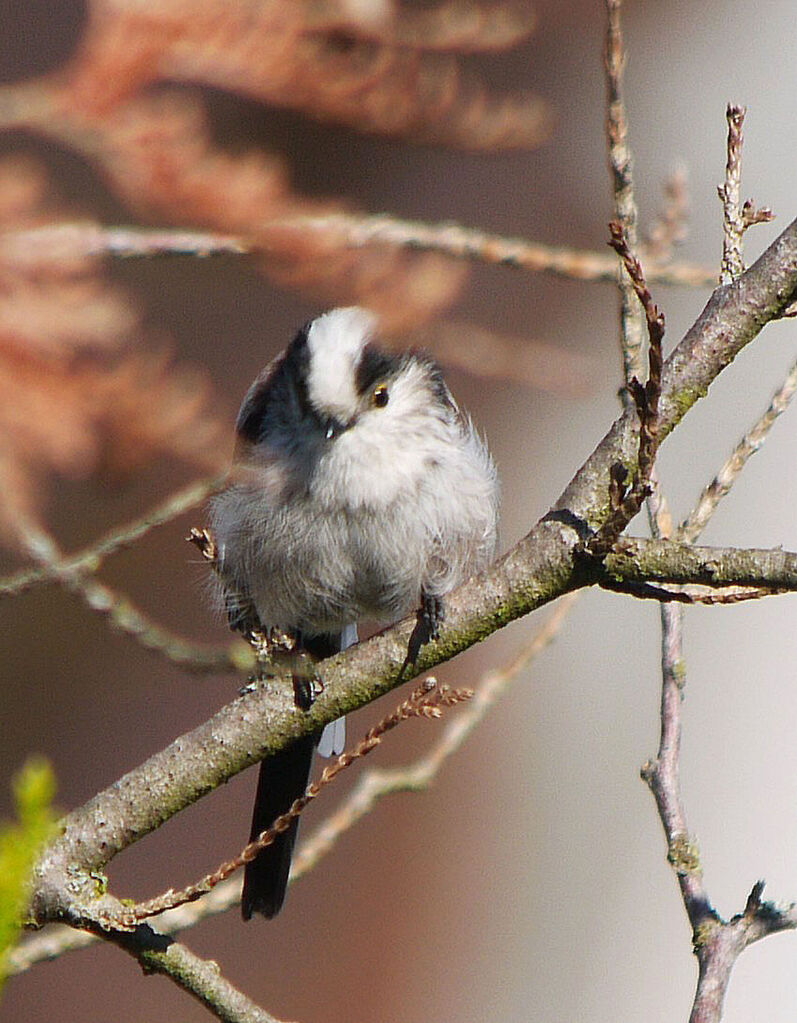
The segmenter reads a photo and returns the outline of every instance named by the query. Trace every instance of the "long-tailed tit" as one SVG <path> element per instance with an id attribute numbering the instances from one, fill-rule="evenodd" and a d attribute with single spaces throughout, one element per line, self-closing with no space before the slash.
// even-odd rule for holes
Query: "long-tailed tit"
<path id="1" fill-rule="evenodd" d="M 329 656 L 356 640 L 356 622 L 390 622 L 420 607 L 434 632 L 445 594 L 488 563 L 495 550 L 498 507 L 498 482 L 494 463 L 469 419 L 460 412 L 436 363 L 421 353 L 392 354 L 376 346 L 374 316 L 359 307 L 333 310 L 309 322 L 253 382 L 238 414 L 235 468 L 229 487 L 211 501 L 211 526 L 217 542 L 217 565 L 231 626 L 245 631 L 256 626 L 290 633 L 304 650 L 317 657 Z M 252 826 L 252 839 L 285 812 L 306 787 L 316 735 L 262 762 Z M 255 911 L 272 918 L 283 904 L 297 822 L 246 866 L 242 903 L 245 920 Z M 340 751 L 340 728 L 329 725 L 320 743 L 327 753 Z"/>

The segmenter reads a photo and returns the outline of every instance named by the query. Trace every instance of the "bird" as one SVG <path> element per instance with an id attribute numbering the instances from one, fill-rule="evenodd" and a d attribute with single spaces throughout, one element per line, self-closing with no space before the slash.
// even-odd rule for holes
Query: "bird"
<path id="1" fill-rule="evenodd" d="M 216 546 L 216 580 L 231 627 L 245 633 L 255 628 L 280 631 L 318 661 L 355 643 L 359 622 L 390 623 L 416 610 L 425 631 L 423 639 L 434 638 L 444 615 L 444 598 L 452 589 L 487 566 L 495 554 L 499 508 L 499 483 L 495 463 L 470 418 L 459 409 L 436 362 L 417 349 L 398 353 L 380 343 L 377 316 L 358 306 L 330 310 L 307 322 L 255 380 L 243 399 L 236 423 L 236 442 L 229 484 L 210 501 L 210 523 Z M 341 752 L 341 723 L 335 723 L 322 734 L 304 738 L 261 762 L 251 833 L 252 841 L 306 791 L 315 745 L 327 754 Z M 283 905 L 298 822 L 298 818 L 246 866 L 241 906 L 243 918 L 275 916 Z"/>

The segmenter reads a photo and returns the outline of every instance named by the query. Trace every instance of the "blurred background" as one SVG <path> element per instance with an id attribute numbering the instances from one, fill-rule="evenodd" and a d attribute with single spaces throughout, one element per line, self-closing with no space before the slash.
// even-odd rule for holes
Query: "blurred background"
<path id="1" fill-rule="evenodd" d="M 250 380 L 306 319 L 332 303 L 371 299 L 401 339 L 416 329 L 445 364 L 452 388 L 490 440 L 503 480 L 502 551 L 517 541 L 550 506 L 617 414 L 620 374 L 615 287 L 474 263 L 468 271 L 439 257 L 340 252 L 332 243 L 267 233 L 256 213 L 344 208 L 431 222 L 447 220 L 546 244 L 604 252 L 612 210 L 604 139 L 603 5 L 596 0 L 536 0 L 536 28 L 507 49 L 447 56 L 495 97 L 528 90 L 548 107 L 520 106 L 506 120 L 535 145 L 476 142 L 480 121 L 463 149 L 457 110 L 388 137 L 340 114 L 357 85 L 323 111 L 307 70 L 280 56 L 287 84 L 272 103 L 232 65 L 191 65 L 183 52 L 155 75 L 156 57 L 139 41 L 156 30 L 130 5 L 4 1 L 0 62 L 0 214 L 4 227 L 89 218 L 105 224 L 176 225 L 250 235 L 269 247 L 270 257 L 225 255 L 78 261 L 60 276 L 33 270 L 21 283 L 4 267 L 4 292 L 34 316 L 3 314 L 6 417 L 25 442 L 20 460 L 5 459 L 3 485 L 71 551 L 130 520 L 230 455 L 233 416 Z M 555 644 L 532 664 L 427 793 L 387 799 L 291 892 L 279 918 L 243 925 L 236 909 L 183 934 L 186 944 L 278 1018 L 402 1020 L 687 1019 L 696 975 L 688 927 L 652 800 L 638 773 L 658 743 L 659 661 L 658 607 L 592 590 L 581 596 Z M 778 216 L 746 237 L 750 262 L 794 216 L 796 44 L 791 3 L 773 0 L 766 12 L 747 0 L 633 0 L 624 13 L 628 60 L 626 87 L 642 228 L 653 223 L 670 172 L 685 168 L 690 196 L 689 232 L 675 258 L 719 267 L 727 101 L 748 106 L 742 192 Z M 683 790 L 690 827 L 700 845 L 708 889 L 720 914 L 739 913 L 755 880 L 764 877 L 771 900 L 797 899 L 797 782 L 794 596 L 736 606 L 688 610 Z M 117 633 L 62 587 L 42 586 L 1 602 L 0 805 L 10 813 L 8 779 L 31 751 L 51 758 L 63 809 L 75 807 L 233 698 L 241 680 L 230 674 L 189 674 Z M 8 983 L 0 1018 L 106 1020 L 206 1020 L 205 1010 L 113 949 L 98 946 L 37 967 Z M 795 358 L 797 327 L 773 325 L 726 372 L 661 452 L 660 475 L 678 520 L 763 409 Z M 186 884 L 239 850 L 248 833 L 255 773 L 250 770 L 120 856 L 108 868 L 113 892 L 139 898 Z M 162 625 L 197 642 L 227 642 L 228 632 L 208 606 L 204 568 L 182 537 L 205 519 L 199 507 L 108 560 L 100 575 Z M 720 545 L 797 547 L 794 413 L 786 413 L 718 512 L 703 540 Z M 786 933 L 748 949 L 733 971 L 725 1019 L 793 1020 L 796 937 Z M 506 663 L 552 613 L 546 610 L 503 631 L 438 672 L 451 684 L 476 685 L 487 670 Z M 367 766 L 410 763 L 434 741 L 440 725 L 412 721 L 392 735 Z M 656 286 L 672 346 L 700 312 L 709 290 Z M 415 86 L 422 108 L 441 82 L 385 63 L 387 111 Z M 334 60 L 360 60 L 348 23 L 329 21 Z M 492 373 L 491 335 L 517 352 L 518 369 Z M 357 736 L 398 701 L 396 694 L 356 715 L 349 735 Z M 306 838 L 351 783 L 349 778 L 305 816 Z M 4 574 L 26 564 L 8 524 Z M 52 106 L 42 112 L 20 83 L 41 82 Z M 135 161 L 162 140 L 167 158 Z M 40 393 L 19 384 L 25 373 L 47 383 Z M 325 62 L 321 90 L 335 81 Z M 148 400 L 133 401 L 131 379 Z"/>

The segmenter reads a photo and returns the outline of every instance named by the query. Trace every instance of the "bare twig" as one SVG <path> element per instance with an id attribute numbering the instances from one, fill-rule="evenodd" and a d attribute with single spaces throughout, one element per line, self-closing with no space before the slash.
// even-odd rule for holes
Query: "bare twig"
<path id="1" fill-rule="evenodd" d="M 741 181 L 741 156 L 743 140 L 742 129 L 746 108 L 728 103 L 726 111 L 728 126 L 726 171 L 724 184 L 718 187 L 718 193 L 723 205 L 723 252 L 720 276 L 720 284 L 728 284 L 743 272 L 742 240 L 744 229 L 741 211 L 740 195 Z"/>
<path id="2" fill-rule="evenodd" d="M 652 599 L 662 603 L 716 605 L 732 604 L 784 593 L 789 591 L 764 587 L 730 587 L 717 590 L 700 589 L 695 587 L 686 587 L 682 589 L 671 589 L 647 583 L 608 579 L 601 582 L 601 588 L 615 592 L 624 593 L 642 599 Z"/>
<path id="3" fill-rule="evenodd" d="M 647 328 L 649 348 L 648 355 L 648 383 L 646 396 L 639 398 L 633 393 L 638 411 L 640 403 L 649 406 L 653 415 L 657 415 L 658 407 L 658 399 L 661 387 L 662 355 L 661 349 L 664 332 L 664 317 L 654 303 L 641 265 L 632 248 L 628 235 L 620 223 L 612 221 L 610 228 L 612 236 L 610 244 L 620 256 L 636 297 L 643 310 Z M 632 394 L 636 389 L 632 386 Z M 637 390 L 639 386 L 637 377 Z"/>
<path id="4" fill-rule="evenodd" d="M 797 915 L 793 906 L 784 909 L 762 904 L 760 898 L 764 883 L 760 881 L 749 895 L 744 915 L 729 922 L 721 921 L 711 906 L 702 879 L 696 846 L 688 835 L 679 787 L 678 749 L 680 742 L 683 691 L 686 681 L 683 653 L 683 606 L 663 605 L 661 739 L 657 760 L 643 767 L 642 773 L 656 799 L 670 851 L 670 861 L 676 870 L 695 937 L 695 949 L 699 962 L 699 978 L 690 1018 L 691 1023 L 716 1023 L 721 1017 L 725 992 L 737 957 L 750 942 L 778 930 L 797 927 Z M 795 363 L 764 414 L 744 437 L 712 481 L 704 490 L 695 508 L 677 531 L 676 539 L 693 543 L 699 536 L 751 457 L 761 446 L 777 418 L 786 410 L 797 389 L 797 367 Z M 694 856 L 678 857 L 678 849 L 693 852 Z M 752 590 L 748 593 L 773 592 Z"/>
<path id="5" fill-rule="evenodd" d="M 745 107 L 728 103 L 726 115 L 728 125 L 726 170 L 724 184 L 718 187 L 718 192 L 723 208 L 723 253 L 719 280 L 721 284 L 727 284 L 736 279 L 745 269 L 743 257 L 743 237 L 746 230 L 755 224 L 770 222 L 774 215 L 768 207 L 757 209 L 751 199 L 741 205 L 741 160 L 743 144 L 743 124 L 746 113 Z"/>
<path id="6" fill-rule="evenodd" d="M 533 272 L 544 272 L 571 279 L 595 282 L 616 280 L 616 262 L 604 253 L 543 245 L 525 239 L 506 237 L 448 222 L 437 224 L 408 221 L 382 214 L 366 216 L 349 213 L 328 213 L 321 215 L 298 215 L 270 220 L 261 225 L 263 236 L 318 234 L 334 238 L 338 244 L 354 248 L 377 244 L 438 252 L 458 258 L 511 266 Z M 122 226 L 102 226 L 92 222 L 70 222 L 0 233 L 0 255 L 19 264 L 41 259 L 42 252 L 55 255 L 107 255 L 123 258 L 137 258 L 171 254 L 209 255 L 222 254 L 245 255 L 260 252 L 264 244 L 242 236 Z M 717 277 L 707 266 L 655 260 L 648 264 L 648 278 L 653 283 L 693 287 L 712 287 Z"/>
<path id="7" fill-rule="evenodd" d="M 12 976 L 26 971 L 39 963 L 56 959 L 69 952 L 88 947 L 99 940 L 95 935 L 85 931 L 80 931 L 65 925 L 55 925 L 22 941 L 14 948 L 9 950 L 6 961 L 8 975 Z"/>
<path id="8" fill-rule="evenodd" d="M 660 743 L 656 760 L 643 765 L 641 773 L 655 798 L 667 841 L 669 861 L 675 871 L 693 934 L 693 945 L 699 964 L 699 976 L 689 1023 L 719 1023 L 725 994 L 732 969 L 739 955 L 747 946 L 771 933 L 797 927 L 797 909 L 793 906 L 782 908 L 760 901 L 764 882 L 758 882 L 749 895 L 744 913 L 727 921 L 722 920 L 711 904 L 703 878 L 699 849 L 688 828 L 680 791 L 680 751 L 682 728 L 682 699 L 686 678 L 681 652 L 682 624 L 681 609 L 666 608 L 675 620 L 663 633 L 662 660 L 664 679 L 662 690 Z"/>
<path id="9" fill-rule="evenodd" d="M 660 611 L 662 631 L 662 730 L 658 762 L 669 770 L 676 783 L 674 811 L 681 811 L 677 784 L 680 742 L 680 718 L 672 719 L 668 713 L 673 699 L 680 700 L 679 687 L 683 668 L 681 644 L 683 607 L 663 603 Z M 621 332 L 625 386 L 621 394 L 625 405 L 633 396 L 638 408 L 641 368 L 642 326 L 639 306 L 631 303 L 633 282 L 637 278 L 636 292 L 645 311 L 650 333 L 653 309 L 646 287 L 640 296 L 641 273 L 628 257 L 632 254 L 616 246 L 618 253 L 627 265 L 628 278 L 621 274 L 618 281 L 621 291 Z M 607 26 L 606 66 L 609 89 L 609 112 L 607 120 L 610 160 L 614 169 L 617 160 L 616 121 L 625 129 L 626 118 L 622 95 L 622 70 L 625 62 L 620 23 L 621 0 L 607 0 Z M 614 179 L 615 210 L 618 223 L 617 242 L 621 242 L 623 227 L 634 229 L 636 213 L 631 174 L 631 159 L 629 153 L 625 162 L 628 172 L 624 179 L 615 168 Z M 655 484 L 655 466 L 651 465 L 649 476 L 654 485 L 647 503 L 649 524 L 654 537 L 669 536 L 671 523 L 665 499 Z M 617 509 L 622 506 L 624 479 L 621 469 L 614 468 L 610 485 L 610 505 Z M 687 874 L 689 892 L 700 882 L 700 874 L 695 882 L 691 874 Z M 645 427 L 640 412 L 641 431 Z M 659 811 L 663 815 L 664 806 L 660 804 Z M 640 438 L 640 461 L 643 442 Z M 624 209 L 630 212 L 624 217 Z M 659 359 L 661 354 L 659 335 Z"/>
<path id="10" fill-rule="evenodd" d="M 662 607 L 662 667 L 661 736 L 657 759 L 644 765 L 641 772 L 656 800 L 668 845 L 668 858 L 676 873 L 694 936 L 694 946 L 699 964 L 699 975 L 689 1023 L 718 1023 L 732 969 L 739 955 L 748 944 L 770 933 L 797 926 L 797 913 L 794 906 L 779 908 L 761 902 L 762 881 L 756 885 L 748 898 L 744 914 L 727 922 L 722 920 L 712 907 L 703 879 L 698 848 L 688 829 L 680 791 L 680 745 L 682 726 L 683 693 L 686 683 L 686 670 L 683 655 L 683 606 L 665 603 Z M 692 542 L 696 540 L 752 455 L 760 447 L 776 419 L 787 407 L 797 387 L 797 366 L 796 362 L 767 410 L 734 451 L 710 485 L 704 490 L 696 507 L 677 532 L 677 539 Z M 745 594 L 756 596 L 778 591 L 755 589 L 742 592 L 737 599 L 746 599 Z"/>
<path id="11" fill-rule="evenodd" d="M 765 412 L 738 444 L 712 481 L 704 488 L 695 507 L 678 529 L 678 539 L 688 542 L 694 542 L 702 532 L 722 499 L 728 494 L 747 462 L 760 448 L 778 417 L 787 409 L 797 391 L 797 360 L 790 369 L 782 385 L 775 394 Z"/>
<path id="12" fill-rule="evenodd" d="M 439 252 L 459 258 L 508 266 L 534 272 L 544 272 L 571 279 L 590 281 L 616 281 L 616 261 L 600 253 L 541 245 L 519 238 L 509 238 L 450 223 L 432 224 L 400 220 L 386 215 L 364 216 L 336 213 L 322 216 L 299 216 L 269 223 L 268 230 L 277 233 L 300 233 L 310 231 L 337 237 L 340 243 L 356 248 L 375 243 Z M 668 264 L 648 266 L 648 277 L 651 283 L 705 287 L 713 285 L 717 277 L 700 266 L 688 264 Z"/>
<path id="13" fill-rule="evenodd" d="M 211 232 L 187 231 L 174 228 L 164 229 L 152 229 L 124 226 L 104 226 L 91 221 L 54 223 L 41 226 L 0 232 L 0 257 L 20 267 L 37 262 L 44 253 L 52 260 L 73 258 L 76 254 L 81 256 L 148 257 L 166 254 L 200 256 L 245 254 L 250 250 L 242 239 Z"/>
<path id="14" fill-rule="evenodd" d="M 193 483 L 170 497 L 155 508 L 128 524 L 114 529 L 105 537 L 76 554 L 63 556 L 55 562 L 48 564 L 40 564 L 35 568 L 22 570 L 0 581 L 0 597 L 18 594 L 38 584 L 56 581 L 74 573 L 95 572 L 110 554 L 133 544 L 151 530 L 172 520 L 203 501 L 224 482 L 224 477 L 215 477 Z"/>
<path id="15" fill-rule="evenodd" d="M 308 805 L 343 771 L 372 752 L 381 742 L 384 735 L 408 719 L 417 717 L 438 718 L 442 716 L 443 709 L 472 698 L 472 691 L 440 685 L 431 677 L 424 680 L 393 713 L 385 717 L 372 728 L 353 750 L 342 753 L 332 765 L 326 767 L 318 781 L 310 784 L 303 795 L 295 800 L 287 812 L 281 815 L 237 856 L 219 866 L 216 870 L 199 881 L 178 892 L 171 889 L 162 895 L 138 904 L 130 909 L 123 922 L 114 919 L 113 925 L 128 927 L 132 921 L 140 921 L 195 900 L 210 891 L 236 871 L 254 859 L 296 820 Z"/>
<path id="16" fill-rule="evenodd" d="M 742 225 L 745 230 L 754 225 L 771 222 L 776 217 L 769 207 L 756 208 L 752 200 L 749 199 L 744 202 L 742 209 Z"/>
<path id="17" fill-rule="evenodd" d="M 607 28 L 604 60 L 607 88 L 607 110 L 606 127 L 614 209 L 612 244 L 625 265 L 626 274 L 619 268 L 617 279 L 621 299 L 620 318 L 620 339 L 625 387 L 619 392 L 624 405 L 640 407 L 638 382 L 643 376 L 643 344 L 646 317 L 649 343 L 653 340 L 650 311 L 655 309 L 636 256 L 638 211 L 634 191 L 632 153 L 628 141 L 628 120 L 624 97 L 623 78 L 626 60 L 621 21 L 622 0 L 606 0 Z M 648 504 L 648 515 L 654 535 L 664 532 L 669 515 L 665 499 L 658 491 L 655 467 L 652 460 L 645 471 L 645 485 L 637 490 L 633 483 L 629 492 L 635 496 L 625 511 L 618 511 L 618 519 L 614 526 L 616 536 L 624 528 L 623 515 L 634 516 L 634 503 L 656 494 L 655 501 Z M 682 180 L 673 175 L 668 190 L 670 216 L 658 230 L 658 256 L 669 259 L 668 242 L 670 247 L 685 205 Z M 625 484 L 615 469 L 611 492 L 616 502 Z M 662 317 L 657 339 L 659 363 L 661 359 L 661 335 L 664 321 Z M 657 249 L 649 245 L 646 252 L 652 260 Z M 643 436 L 646 431 L 644 421 L 648 417 L 641 412 Z M 643 439 L 641 435 L 639 452 L 642 457 Z M 639 281 L 645 286 L 640 292 Z"/>
<path id="18" fill-rule="evenodd" d="M 252 667 L 255 662 L 243 644 L 233 642 L 225 646 L 215 647 L 191 643 L 156 624 L 125 596 L 116 592 L 105 584 L 80 573 L 70 573 L 61 580 L 69 590 L 79 596 L 91 610 L 106 618 L 114 628 L 124 633 L 144 648 L 162 656 L 188 670 L 200 672 L 216 672 L 226 670 L 242 671 Z"/>
<path id="19" fill-rule="evenodd" d="M 479 684 L 472 699 L 446 725 L 440 737 L 425 756 L 406 766 L 389 769 L 372 769 L 364 774 L 340 807 L 302 844 L 294 858 L 290 878 L 291 884 L 308 875 L 335 846 L 339 838 L 371 811 L 381 799 L 394 793 L 420 790 L 431 786 L 444 765 L 462 746 L 500 697 L 541 651 L 554 641 L 578 597 L 576 592 L 562 598 L 545 624 L 506 666 L 487 673 Z M 66 952 L 86 947 L 99 939 L 87 932 L 61 927 L 27 939 L 9 954 L 10 973 L 21 973 L 39 962 L 60 957 Z M 169 934 L 177 933 L 208 917 L 225 911 L 240 901 L 240 881 L 232 878 L 216 887 L 198 902 L 187 903 L 165 913 L 159 920 L 160 931 Z"/>
<path id="20" fill-rule="evenodd" d="M 682 699 L 686 678 L 683 656 L 683 607 L 662 606 L 662 670 L 661 735 L 657 759 L 643 766 L 642 775 L 655 797 L 668 845 L 668 857 L 676 873 L 686 910 L 693 930 L 695 951 L 699 962 L 699 976 L 690 1018 L 691 1023 L 719 1023 L 725 994 L 735 960 L 746 946 L 766 934 L 797 925 L 793 906 L 784 911 L 761 903 L 762 881 L 756 885 L 748 898 L 744 914 L 728 922 L 722 920 L 712 906 L 704 883 L 698 849 L 688 830 L 680 790 L 680 747 L 682 727 Z M 724 238 L 721 283 L 728 284 L 744 272 L 742 253 L 743 233 L 751 224 L 771 220 L 770 210 L 755 211 L 751 201 L 739 209 L 743 108 L 728 105 L 727 116 L 729 126 L 725 185 L 719 190 L 724 212 Z M 676 534 L 679 540 L 695 541 L 752 454 L 760 446 L 778 415 L 786 408 L 797 386 L 797 363 L 765 414 L 738 446 L 700 498 L 698 505 Z M 729 594 L 733 601 L 779 591 L 755 589 Z"/>
<path id="21" fill-rule="evenodd" d="M 686 677 L 683 655 L 683 606 L 662 603 L 662 663 L 661 734 L 657 758 L 641 770 L 654 795 L 668 844 L 668 856 L 675 870 L 693 933 L 700 971 L 691 1017 L 692 1023 L 714 1023 L 720 1019 L 725 989 L 737 955 L 749 943 L 748 934 L 754 923 L 762 936 L 768 922 L 774 921 L 767 933 L 793 925 L 794 909 L 784 913 L 761 905 L 762 882 L 753 889 L 743 916 L 728 923 L 721 921 L 709 902 L 702 875 L 697 847 L 689 834 L 680 791 L 681 703 Z M 608 0 L 607 71 L 610 97 L 608 133 L 618 223 L 614 232 L 616 242 L 634 240 L 635 213 L 630 155 L 625 148 L 625 118 L 621 88 L 624 57 L 619 22 L 620 0 Z M 756 211 L 751 202 L 739 207 L 742 108 L 728 107 L 728 156 L 725 186 L 720 191 L 724 210 L 725 242 L 720 283 L 728 284 L 743 273 L 742 236 L 749 225 L 771 219 L 770 211 Z M 641 466 L 650 461 L 647 479 L 655 482 L 653 463 L 657 447 L 657 420 L 654 412 L 652 437 L 646 438 L 646 408 L 650 403 L 638 382 L 641 335 L 638 319 L 628 321 L 628 288 L 624 289 L 621 320 L 626 381 L 640 416 L 639 478 L 645 478 Z M 668 590 L 640 581 L 630 583 L 630 591 L 641 597 L 684 602 L 750 599 L 777 590 L 759 587 L 718 591 Z M 710 515 L 721 497 L 723 480 L 731 484 L 754 448 L 743 443 L 703 497 L 695 513 L 678 534 L 685 539 L 692 524 L 694 537 Z M 626 489 L 626 470 L 622 463 L 615 463 L 610 474 L 610 508 L 621 530 L 625 503 L 631 513 L 642 497 L 636 483 Z M 656 489 L 647 503 L 651 529 L 656 539 L 671 534 L 671 520 L 663 497 Z M 642 289 L 629 255 L 617 245 L 647 316 L 652 353 L 654 349 L 652 329 L 658 333 L 658 360 L 663 326 L 654 327 L 656 310 Z M 774 419 L 772 405 L 753 433 L 756 439 L 763 437 Z M 630 581 L 613 577 L 609 588 L 627 588 Z M 783 397 L 788 401 L 791 381 L 787 380 Z M 658 389 L 654 388 L 653 402 L 658 403 Z"/>
<path id="22" fill-rule="evenodd" d="M 661 728 L 659 748 L 656 760 L 644 765 L 640 773 L 653 793 L 668 843 L 668 858 L 676 873 L 685 907 L 694 931 L 706 917 L 716 918 L 704 887 L 698 849 L 688 830 L 680 789 L 680 752 L 682 731 L 681 714 L 682 690 L 685 684 L 685 671 L 680 653 L 680 622 L 678 628 L 666 631 L 663 636 L 673 645 L 670 651 L 662 644 L 662 664 L 663 680 L 661 706 Z"/>
<path id="23" fill-rule="evenodd" d="M 617 227 L 617 234 L 624 238 L 629 251 L 637 247 L 637 225 L 638 213 L 634 195 L 632 154 L 628 142 L 627 116 L 623 91 L 623 75 L 626 60 L 620 20 L 621 0 L 606 0 L 607 18 L 607 30 L 604 60 L 608 96 L 606 127 L 614 206 L 614 223 Z M 624 376 L 626 383 L 642 377 L 642 350 L 644 339 L 644 323 L 639 305 L 635 298 L 632 284 L 620 269 L 616 277 L 621 298 L 620 321 Z M 630 400 L 626 393 L 623 400 Z"/>
<path id="24" fill-rule="evenodd" d="M 148 925 L 141 925 L 131 932 L 117 931 L 102 935 L 136 958 L 145 972 L 167 976 L 182 989 L 195 998 L 223 1023 L 280 1023 L 276 1019 L 237 989 L 222 975 L 218 963 L 212 960 L 203 960 L 186 947 L 163 934 L 155 931 Z"/>
<path id="25" fill-rule="evenodd" d="M 70 565 L 59 549 L 55 540 L 41 526 L 26 518 L 19 511 L 14 521 L 19 538 L 28 554 L 43 567 L 44 572 L 81 598 L 91 610 L 103 616 L 116 628 L 128 635 L 145 648 L 162 655 L 188 669 L 198 671 L 243 670 L 254 665 L 254 659 L 245 646 L 239 643 L 220 648 L 202 646 L 190 643 L 155 624 L 128 599 L 94 578 L 84 570 Z"/>
<path id="26" fill-rule="evenodd" d="M 600 555 L 610 547 L 625 527 L 637 513 L 651 490 L 651 479 L 659 443 L 659 405 L 663 367 L 662 346 L 665 319 L 653 302 L 642 268 L 629 243 L 628 238 L 621 224 L 613 221 L 610 226 L 612 237 L 611 244 L 621 258 L 635 296 L 644 313 L 648 334 L 648 378 L 644 386 L 635 375 L 628 380 L 627 387 L 639 419 L 639 445 L 634 473 L 631 483 L 627 484 L 628 471 L 621 462 L 614 463 L 610 469 L 609 493 L 611 513 L 589 547 L 593 553 Z M 625 363 L 630 365 L 630 354 Z M 626 344 L 623 350 L 630 352 Z"/>
<path id="27" fill-rule="evenodd" d="M 648 503 L 648 516 L 655 536 L 662 532 L 669 517 L 665 500 L 658 492 L 655 470 L 655 447 L 649 447 L 651 435 L 647 427 L 656 420 L 647 414 L 638 383 L 643 374 L 642 352 L 646 317 L 649 341 L 653 339 L 650 313 L 654 307 L 646 284 L 640 293 L 639 282 L 644 282 L 640 265 L 634 254 L 637 243 L 637 207 L 634 193 L 633 160 L 628 140 L 628 121 L 624 97 L 623 78 L 626 59 L 620 15 L 622 0 L 606 0 L 607 28 L 604 62 L 607 86 L 607 111 L 606 126 L 614 208 L 613 245 L 624 263 L 627 275 L 620 268 L 617 278 L 621 298 L 620 319 L 620 338 L 625 387 L 619 391 L 624 405 L 635 404 L 640 415 L 641 431 L 637 474 L 639 478 L 628 493 L 633 496 L 627 507 L 622 507 L 626 496 L 625 477 L 618 464 L 612 473 L 610 495 L 617 517 L 603 542 L 610 542 L 611 528 L 617 536 L 635 513 L 634 507 L 646 496 L 657 495 L 654 504 Z M 678 209 L 677 199 L 683 200 L 683 190 L 673 175 L 668 208 L 672 215 L 658 231 L 658 254 L 667 259 L 678 216 L 671 211 Z M 650 355 L 660 363 L 663 317 L 659 325 L 657 313 L 657 352 Z M 650 245 L 647 250 L 651 258 L 656 250 Z M 660 380 L 660 366 L 657 371 Z"/>

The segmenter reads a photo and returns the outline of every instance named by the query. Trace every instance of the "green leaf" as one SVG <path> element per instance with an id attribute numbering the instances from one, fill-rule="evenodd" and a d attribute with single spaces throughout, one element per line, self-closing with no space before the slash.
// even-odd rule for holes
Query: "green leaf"
<path id="1" fill-rule="evenodd" d="M 0 824 L 0 990 L 6 978 L 8 954 L 17 942 L 27 905 L 30 874 L 41 846 L 52 833 L 55 819 L 52 803 L 55 792 L 55 777 L 48 762 L 40 758 L 31 758 L 12 779 L 12 788 L 18 821 L 5 821 Z"/>

